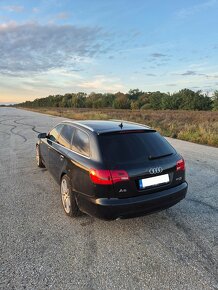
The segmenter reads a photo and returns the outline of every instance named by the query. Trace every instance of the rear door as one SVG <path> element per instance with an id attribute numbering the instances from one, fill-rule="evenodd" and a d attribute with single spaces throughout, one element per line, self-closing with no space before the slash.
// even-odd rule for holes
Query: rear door
<path id="1" fill-rule="evenodd" d="M 72 183 L 75 191 L 81 193 L 85 194 L 90 195 L 90 181 L 89 172 L 91 160 L 90 159 L 91 154 L 90 145 L 90 138 L 88 133 L 81 129 L 77 128 L 76 129 L 73 137 L 72 144 L 72 150 L 77 153 L 76 154 L 76 158 L 72 161 L 74 162 L 74 167 L 72 175 Z"/>
<path id="2" fill-rule="evenodd" d="M 118 133 L 104 134 L 99 136 L 100 147 L 102 152 L 102 157 L 104 160 L 107 167 L 111 170 L 125 170 L 129 176 L 129 181 L 120 182 L 114 184 L 114 191 L 116 196 L 121 197 L 128 197 L 140 195 L 147 193 L 156 191 L 173 186 L 174 178 L 174 173 L 176 166 L 176 156 L 177 154 L 174 148 L 157 132 L 146 130 L 148 131 Z M 155 176 L 164 176 L 159 178 L 158 182 L 155 178 L 149 183 L 147 179 Z"/>
<path id="3" fill-rule="evenodd" d="M 73 136 L 74 131 L 74 127 L 70 125 L 66 124 L 62 124 L 62 126 L 60 132 L 57 136 L 55 141 L 52 141 L 49 152 L 49 169 L 51 173 L 58 182 L 60 181 L 60 177 L 64 167 L 67 161 L 66 157 L 67 153 L 66 149 L 70 149 L 71 147 L 71 140 Z"/>

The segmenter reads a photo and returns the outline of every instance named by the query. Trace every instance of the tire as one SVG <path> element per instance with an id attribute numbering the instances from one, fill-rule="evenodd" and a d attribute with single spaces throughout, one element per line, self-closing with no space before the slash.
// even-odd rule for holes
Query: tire
<path id="1" fill-rule="evenodd" d="M 73 193 L 71 184 L 70 179 L 67 175 L 64 175 L 61 180 L 60 188 L 61 198 L 62 205 L 64 210 L 66 214 L 67 215 L 71 217 L 76 217 L 80 215 L 80 211 L 77 204 L 74 193 Z"/>
<path id="2" fill-rule="evenodd" d="M 39 145 L 36 145 L 36 158 L 37 166 L 40 168 L 44 168 L 45 167 L 43 163 L 42 164 L 42 159 L 40 153 Z"/>

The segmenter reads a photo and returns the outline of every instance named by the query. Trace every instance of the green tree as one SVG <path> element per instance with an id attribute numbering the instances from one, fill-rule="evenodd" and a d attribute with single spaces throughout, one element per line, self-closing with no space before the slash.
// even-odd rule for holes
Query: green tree
<path id="1" fill-rule="evenodd" d="M 130 106 L 132 110 L 137 109 L 141 108 L 140 107 L 140 105 L 139 101 L 131 101 L 131 102 Z"/>
<path id="2" fill-rule="evenodd" d="M 150 101 L 149 96 L 150 98 L 150 93 L 148 93 L 142 92 L 144 93 L 140 95 L 138 99 L 139 103 L 139 106 L 140 108 L 145 105 L 150 106 Z"/>
<path id="3" fill-rule="evenodd" d="M 137 100 L 140 96 L 141 95 L 144 93 L 141 91 L 138 90 L 140 89 L 130 89 L 127 95 L 130 101 L 131 100 Z"/>
<path id="4" fill-rule="evenodd" d="M 189 89 L 185 89 L 181 90 L 177 93 L 179 94 L 181 99 L 181 103 L 179 107 L 179 109 L 190 110 L 210 110 L 212 105 L 212 101 L 211 100 L 207 95 L 203 95 L 200 91 L 195 92 Z"/>
<path id="5" fill-rule="evenodd" d="M 115 99 L 113 103 L 113 107 L 116 109 L 130 109 L 130 102 L 127 96 L 124 94 L 120 92 L 119 92 L 115 94 Z"/>
<path id="6" fill-rule="evenodd" d="M 181 100 L 180 95 L 176 94 L 171 94 L 173 95 L 167 94 L 166 94 L 162 96 L 161 101 L 161 108 L 165 110 L 166 109 L 173 110 L 177 110 L 179 107 L 181 103 Z"/>
<path id="7" fill-rule="evenodd" d="M 82 92 L 80 92 L 78 93 L 73 95 L 71 100 L 72 106 L 72 107 L 77 108 L 81 108 L 85 107 L 85 104 L 86 94 Z"/>
<path id="8" fill-rule="evenodd" d="M 167 94 L 162 93 L 159 91 L 155 92 L 154 92 L 150 94 L 149 99 L 151 108 L 156 110 L 161 109 L 162 109 L 162 98 Z"/>
<path id="9" fill-rule="evenodd" d="M 112 107 L 114 99 L 115 99 L 115 95 L 110 93 L 107 93 L 103 95 L 102 98 L 102 106 L 105 107 Z"/>
<path id="10" fill-rule="evenodd" d="M 88 97 L 86 99 L 86 107 L 91 108 L 99 108 L 103 107 L 103 100 L 102 102 L 103 97 L 101 93 L 97 93 L 93 92 L 91 93 L 90 93 Z"/>
<path id="11" fill-rule="evenodd" d="M 214 111 L 218 111 L 218 90 L 215 90 L 212 97 L 212 107 Z"/>
<path id="12" fill-rule="evenodd" d="M 44 98 L 38 98 L 31 102 L 29 101 L 19 104 L 19 106 L 28 107 L 68 107 L 81 108 L 85 107 L 90 108 L 101 108 L 112 107 L 116 109 L 156 109 L 154 110 L 165 109 L 175 110 L 179 109 L 188 110 L 218 110 L 218 90 L 214 91 L 212 98 L 200 91 L 196 92 L 186 88 L 172 94 L 168 93 L 161 93 L 160 91 L 152 92 L 143 92 L 138 89 L 131 90 L 126 94 L 119 92 L 115 94 L 109 93 L 104 94 L 100 93 L 91 93 L 88 95 L 82 92 L 76 93 L 68 93 L 64 95 L 50 95 Z"/>

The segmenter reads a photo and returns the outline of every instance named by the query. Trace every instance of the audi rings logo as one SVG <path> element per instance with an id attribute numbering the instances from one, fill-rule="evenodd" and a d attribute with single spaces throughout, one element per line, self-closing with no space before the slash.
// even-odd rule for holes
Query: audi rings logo
<path id="1" fill-rule="evenodd" d="M 155 167 L 157 168 L 150 168 L 149 171 L 150 174 L 157 174 L 162 172 L 164 170 L 160 167 Z"/>

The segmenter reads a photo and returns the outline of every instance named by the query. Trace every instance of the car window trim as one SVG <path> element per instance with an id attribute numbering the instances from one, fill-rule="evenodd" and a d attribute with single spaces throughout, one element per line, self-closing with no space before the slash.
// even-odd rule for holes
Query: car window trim
<path id="1" fill-rule="evenodd" d="M 73 126 L 75 125 L 70 123 L 70 120 L 68 124 L 68 121 L 63 121 L 65 122 L 61 122 L 56 125 L 51 131 L 57 127 L 59 125 L 68 125 L 72 126 L 75 130 L 72 137 L 71 142 L 71 148 L 68 148 L 55 141 L 53 141 L 48 138 L 45 138 L 51 141 L 52 142 L 53 142 L 62 147 L 65 149 L 69 150 L 76 154 L 77 154 L 82 157 L 84 157 L 88 159 L 91 159 L 92 153 L 91 155 L 90 141 L 90 137 L 88 133 L 84 130 L 83 129 L 78 127 L 79 126 Z M 82 131 L 86 134 L 87 134 L 89 141 L 89 152 L 90 152 L 89 156 L 82 154 L 72 149 L 72 144 L 73 138 L 75 134 L 75 131 L 78 129 Z M 49 142 L 46 143 L 50 146 L 51 146 L 51 145 L 47 143 Z M 60 134 L 61 133 L 59 133 L 58 138 Z M 75 124 L 78 125 L 76 122 Z M 57 151 L 59 152 L 58 149 Z M 56 149 L 55 147 L 54 149 Z"/>

